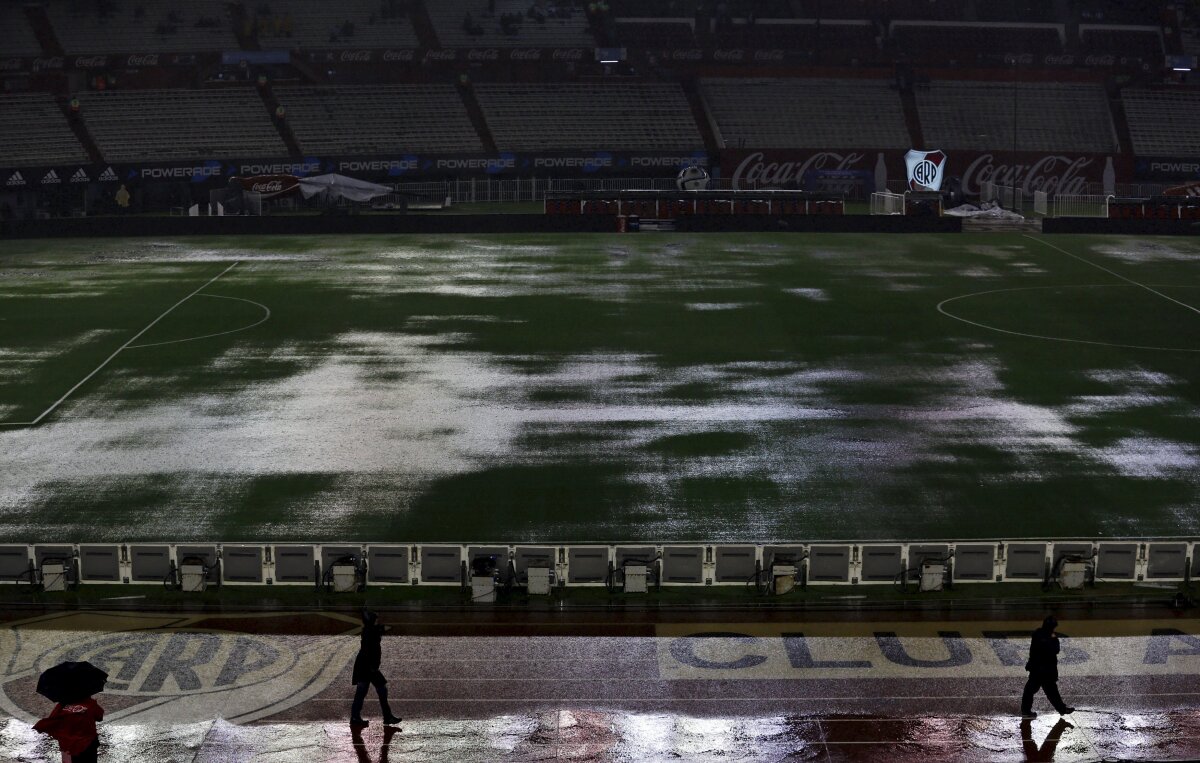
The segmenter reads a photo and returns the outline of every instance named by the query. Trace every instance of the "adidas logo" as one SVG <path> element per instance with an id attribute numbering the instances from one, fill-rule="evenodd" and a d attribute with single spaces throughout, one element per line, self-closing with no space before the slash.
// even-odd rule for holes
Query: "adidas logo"
<path id="1" fill-rule="evenodd" d="M 6 182 L 6 186 L 12 187 L 17 186 L 23 186 L 27 184 L 21 173 L 17 171 L 10 176 Z"/>
<path id="2" fill-rule="evenodd" d="M 41 184 L 57 184 L 62 182 L 55 170 L 51 169 L 42 179 Z"/>
<path id="3" fill-rule="evenodd" d="M 71 183 L 86 183 L 90 182 L 90 178 L 84 170 L 80 167 L 72 176 L 70 180 Z"/>
<path id="4" fill-rule="evenodd" d="M 99 177 L 99 180 L 103 182 L 106 181 L 115 181 L 118 179 L 112 168 L 108 167 Z"/>

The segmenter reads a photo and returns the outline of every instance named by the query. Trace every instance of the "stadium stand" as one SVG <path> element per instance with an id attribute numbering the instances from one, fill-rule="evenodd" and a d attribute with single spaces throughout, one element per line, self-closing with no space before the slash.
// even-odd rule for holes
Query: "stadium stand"
<path id="1" fill-rule="evenodd" d="M 323 0 L 289 0 L 280 9 L 269 13 L 256 13 L 247 20 L 246 36 L 253 37 L 265 47 L 283 46 L 310 49 L 357 47 L 366 48 L 419 48 L 417 36 L 409 18 L 402 6 L 382 4 L 377 0 L 342 0 L 334 4 Z"/>
<path id="2" fill-rule="evenodd" d="M 471 123 L 461 97 L 452 85 L 371 85 L 312 88 L 295 86 L 274 88 L 275 95 L 287 111 L 289 124 L 303 151 L 321 154 L 368 153 L 399 151 L 483 151 L 481 142 Z"/>
<path id="3" fill-rule="evenodd" d="M 702 79 L 700 87 L 725 145 L 731 147 L 764 148 L 905 148 L 911 144 L 899 94 L 884 81 L 849 79 Z"/>
<path id="4" fill-rule="evenodd" d="M 1082 83 L 1022 83 L 1017 86 L 1015 102 L 1019 124 L 1016 144 L 1022 151 L 1109 152 L 1117 150 L 1117 142 L 1105 91 L 1101 85 Z M 927 145 L 944 149 L 1001 150 L 1013 148 L 1014 88 L 1012 82 L 966 82 L 936 81 L 915 93 Z"/>
<path id="5" fill-rule="evenodd" d="M 622 18 L 615 21 L 616 41 L 629 47 L 666 48 L 691 48 L 697 44 L 694 34 L 694 19 L 680 18 Z"/>
<path id="6" fill-rule="evenodd" d="M 731 24 L 717 28 L 716 39 L 719 45 L 730 47 L 761 48 L 776 48 L 788 50 L 807 51 L 815 58 L 819 57 L 823 61 L 843 61 L 856 56 L 871 55 L 879 49 L 875 24 L 864 20 L 827 20 L 819 22 L 814 19 L 761 19 L 752 24 L 742 19 L 735 19 Z"/>
<path id="7" fill-rule="evenodd" d="M 68 0 L 49 0 L 46 9 L 59 40 L 68 54 L 142 53 L 147 52 L 194 52 L 237 49 L 238 43 L 233 31 L 227 4 L 224 0 L 191 0 L 187 3 L 178 3 L 167 0 L 138 0 L 134 2 L 85 3 Z"/>
<path id="8" fill-rule="evenodd" d="M 34 57 L 43 55 L 42 48 L 27 19 L 21 5 L 14 3 L 0 4 L 0 57 L 18 56 L 23 57 Z"/>
<path id="9" fill-rule="evenodd" d="M 476 84 L 475 91 L 497 145 L 502 150 L 560 150 L 581 148 L 611 150 L 695 150 L 704 146 L 687 100 L 680 86 L 673 84 L 623 83 L 619 84 Z M 530 114 L 537 114 L 539 119 L 531 120 Z"/>
<path id="10" fill-rule="evenodd" d="M 287 156 L 287 149 L 271 121 L 260 97 L 254 89 L 247 87 L 218 90 L 159 90 L 92 92 L 78 94 L 83 119 L 106 161 Z"/>
<path id="11" fill-rule="evenodd" d="M 442 45 L 448 47 L 593 47 L 597 42 L 589 30 L 586 15 L 578 3 L 561 0 L 496 0 L 494 14 L 486 10 L 491 4 L 476 0 L 438 0 L 426 4 L 431 22 Z M 514 21 L 506 26 L 502 22 L 506 17 Z"/>
<path id="12" fill-rule="evenodd" d="M 1164 55 L 1161 27 L 1130 27 L 1087 25 L 1080 25 L 1080 45 L 1083 53 L 1093 55 L 1111 55 L 1133 57 L 1140 57 L 1146 60 L 1155 60 L 1161 62 Z"/>
<path id="13" fill-rule="evenodd" d="M 1200 154 L 1200 121 L 1196 118 L 1200 113 L 1200 92 L 1135 89 L 1125 89 L 1122 95 L 1135 154 L 1150 156 L 1183 156 Z"/>
<path id="14" fill-rule="evenodd" d="M 35 164 L 64 164 L 90 161 L 87 154 L 74 135 L 62 111 L 52 96 L 45 94 L 0 96 L 0 166 L 23 166 Z"/>
<path id="15" fill-rule="evenodd" d="M 896 22 L 892 24 L 892 36 L 898 49 L 912 61 L 937 64 L 951 57 L 963 65 L 983 62 L 981 57 L 988 54 L 1029 53 L 1037 55 L 1056 54 L 1062 51 L 1062 25 L 1049 24 L 1040 26 L 992 23 L 978 24 Z"/>

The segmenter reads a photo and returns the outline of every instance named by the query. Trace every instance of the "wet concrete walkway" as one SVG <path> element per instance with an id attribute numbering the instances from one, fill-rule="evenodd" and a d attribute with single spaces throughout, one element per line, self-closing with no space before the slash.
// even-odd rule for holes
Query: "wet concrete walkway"
<path id="1" fill-rule="evenodd" d="M 365 707 L 373 725 L 355 735 L 345 722 L 351 695 L 348 672 L 357 646 L 354 620 L 339 615 L 205 616 L 61 613 L 8 623 L 0 632 L 0 656 L 5 655 L 0 693 L 0 760 L 57 760 L 51 744 L 29 726 L 51 706 L 32 690 L 38 672 L 63 659 L 89 659 L 110 672 L 110 690 L 99 697 L 108 712 L 102 738 L 107 761 L 542 761 L 1099 760 L 1103 759 L 1174 760 L 1200 756 L 1200 620 L 1188 619 L 1065 621 L 1060 687 L 1077 712 L 1063 720 L 1039 697 L 1040 717 L 1027 723 L 1016 717 L 1030 621 L 881 622 L 697 623 L 652 625 L 652 635 L 493 635 L 411 635 L 406 623 L 384 642 L 384 673 L 389 676 L 393 709 L 406 719 L 399 729 L 382 729 L 373 695 Z"/>

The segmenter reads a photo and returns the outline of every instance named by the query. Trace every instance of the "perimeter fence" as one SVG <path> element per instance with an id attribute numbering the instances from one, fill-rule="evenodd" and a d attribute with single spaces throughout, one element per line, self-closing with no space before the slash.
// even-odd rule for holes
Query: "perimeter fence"
<path id="1" fill-rule="evenodd" d="M 630 567 L 640 567 L 650 585 L 668 587 L 749 586 L 768 578 L 789 577 L 796 586 L 851 586 L 863 584 L 903 584 L 918 580 L 931 564 L 946 585 L 1057 582 L 1070 561 L 1088 583 L 1137 583 L 1175 587 L 1200 575 L 1200 538 L 1030 539 L 905 542 L 855 542 L 554 544 L 452 543 L 108 543 L 0 545 L 0 582 L 15 584 L 119 585 L 174 584 L 181 568 L 199 569 L 209 584 L 327 586 L 336 567 L 351 565 L 362 586 L 468 586 L 480 567 L 490 567 L 498 584 L 527 587 L 534 569 L 538 578 L 560 587 L 612 586 L 623 581 Z"/>

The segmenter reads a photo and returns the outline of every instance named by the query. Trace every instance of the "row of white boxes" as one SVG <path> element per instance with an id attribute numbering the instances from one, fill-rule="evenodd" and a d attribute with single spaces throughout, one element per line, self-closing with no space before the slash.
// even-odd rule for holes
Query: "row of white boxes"
<path id="1" fill-rule="evenodd" d="M 319 585 L 329 581 L 334 564 L 352 558 L 368 585 L 413 585 L 460 586 L 468 584 L 476 560 L 492 561 L 500 584 L 526 585 L 530 568 L 547 568 L 555 586 L 610 586 L 626 565 L 646 566 L 651 586 L 749 585 L 776 566 L 794 566 L 798 585 L 884 584 L 918 580 L 921 562 L 945 560 L 947 583 L 1027 582 L 1048 580 L 1063 558 L 1087 559 L 1093 581 L 1184 581 L 1200 576 L 1200 542 L 1195 539 L 1143 539 L 1139 540 L 1033 540 L 904 543 L 844 543 L 608 545 L 396 544 L 317 544 L 169 543 L 0 545 L 0 583 L 40 583 L 44 564 L 64 563 L 68 584 L 134 584 L 171 583 L 181 564 L 202 565 L 209 583 L 235 585 Z"/>

